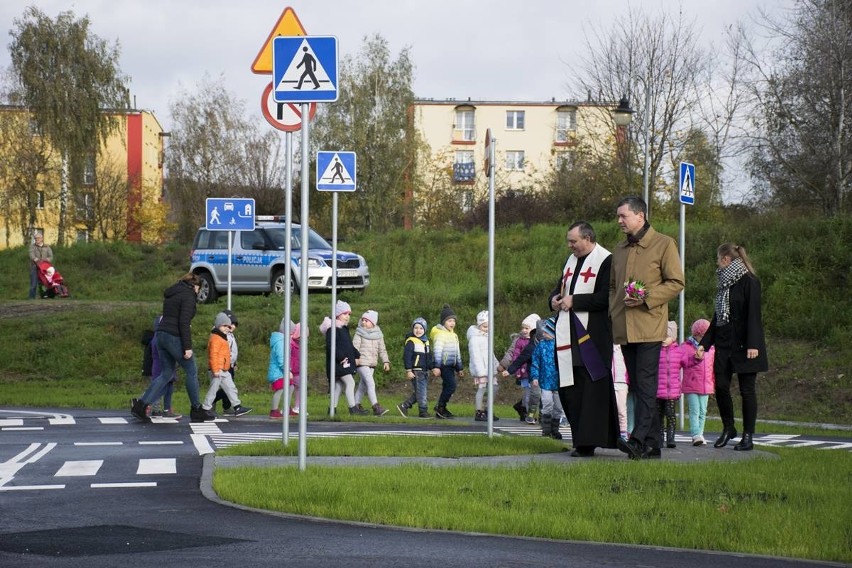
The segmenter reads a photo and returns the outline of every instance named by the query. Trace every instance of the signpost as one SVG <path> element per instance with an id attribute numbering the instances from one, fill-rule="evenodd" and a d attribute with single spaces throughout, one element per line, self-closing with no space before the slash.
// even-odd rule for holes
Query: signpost
<path id="1" fill-rule="evenodd" d="M 273 38 L 273 99 L 278 102 L 335 102 L 338 98 L 338 61 L 337 38 L 332 36 L 281 37 Z"/>
<path id="2" fill-rule="evenodd" d="M 316 180 L 316 188 L 321 191 L 356 191 L 356 166 L 357 158 L 355 152 L 333 151 L 319 151 L 317 155 Z"/>
<path id="3" fill-rule="evenodd" d="M 682 271 L 685 272 L 685 236 L 686 216 L 685 218 L 686 205 L 694 205 L 695 201 L 695 166 L 687 162 L 681 162 L 679 170 L 680 204 L 680 215 L 679 244 Z M 685 329 L 685 317 L 684 313 L 685 307 L 685 293 L 683 289 L 679 294 L 679 342 L 683 344 Z M 685 424 L 684 415 L 684 395 L 680 396 L 680 415 L 679 426 L 682 430 Z"/>
<path id="4" fill-rule="evenodd" d="M 248 198 L 206 198 L 206 230 L 227 231 L 228 237 L 227 262 L 227 308 L 231 309 L 232 252 L 234 231 L 251 231 L 255 229 L 255 200 Z"/>

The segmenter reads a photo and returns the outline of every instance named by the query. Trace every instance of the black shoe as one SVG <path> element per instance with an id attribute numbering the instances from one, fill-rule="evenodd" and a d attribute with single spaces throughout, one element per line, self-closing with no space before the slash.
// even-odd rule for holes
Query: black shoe
<path id="1" fill-rule="evenodd" d="M 641 455 L 641 459 L 661 459 L 661 452 L 660 448 L 653 448 L 649 447 L 644 450 Z"/>
<path id="2" fill-rule="evenodd" d="M 396 407 L 401 416 L 406 417 L 408 417 L 408 407 L 404 404 L 406 403 L 401 403 L 397 405 L 396 406 Z"/>
<path id="3" fill-rule="evenodd" d="M 572 457 L 585 458 L 589 458 L 594 457 L 595 453 L 594 447 L 590 449 L 586 448 L 575 448 L 570 455 Z"/>
<path id="4" fill-rule="evenodd" d="M 194 423 L 206 422 L 210 422 L 215 421 L 216 417 L 215 413 L 210 410 L 206 410 L 199 406 L 191 408 L 190 415 L 190 421 Z"/>
<path id="5" fill-rule="evenodd" d="M 455 416 L 448 410 L 447 410 L 445 406 L 435 406 L 434 409 L 436 418 L 441 419 L 450 419 Z"/>
<path id="6" fill-rule="evenodd" d="M 735 429 L 725 429 L 717 440 L 714 444 L 714 448 L 721 448 L 727 445 L 729 441 L 737 436 L 737 433 Z"/>
<path id="7" fill-rule="evenodd" d="M 676 448 L 676 443 L 674 442 L 667 442 L 666 447 L 670 449 Z"/>
<path id="8" fill-rule="evenodd" d="M 418 418 L 425 419 L 431 419 L 432 417 L 427 410 L 424 409 L 419 411 Z"/>
<path id="9" fill-rule="evenodd" d="M 151 423 L 150 412 L 150 406 L 145 404 L 144 402 L 138 399 L 134 398 L 131 401 L 131 414 L 135 417 L 143 422 Z"/>
<path id="10" fill-rule="evenodd" d="M 479 410 L 475 412 L 475 421 L 487 421 L 487 414 L 483 411 Z"/>
<path id="11" fill-rule="evenodd" d="M 251 412 L 253 409 L 249 407 L 241 406 L 243 405 L 240 405 L 233 407 L 233 412 L 234 416 L 242 416 Z"/>
<path id="12" fill-rule="evenodd" d="M 355 405 L 356 406 L 349 407 L 349 415 L 364 416 L 370 413 L 359 404 Z"/>
<path id="13" fill-rule="evenodd" d="M 744 433 L 740 442 L 735 445 L 734 450 L 739 451 L 749 451 L 753 450 L 753 435 L 750 433 Z"/>
<path id="14" fill-rule="evenodd" d="M 455 415 L 448 409 L 447 409 L 445 405 L 442 410 L 445 418 L 450 419 L 455 418 Z"/>
<path id="15" fill-rule="evenodd" d="M 643 451 L 640 444 L 632 438 L 626 441 L 619 437 L 617 440 L 617 446 L 620 451 L 627 454 L 630 459 L 637 460 L 641 459 Z"/>

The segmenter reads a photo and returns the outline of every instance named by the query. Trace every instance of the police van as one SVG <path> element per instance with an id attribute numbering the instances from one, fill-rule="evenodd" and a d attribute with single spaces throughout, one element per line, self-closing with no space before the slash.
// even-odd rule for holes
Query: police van
<path id="1" fill-rule="evenodd" d="M 254 231 L 236 231 L 232 233 L 231 272 L 231 293 L 271 293 L 284 295 L 287 269 L 291 271 L 291 286 L 294 294 L 305 288 L 300 279 L 302 231 L 300 224 L 291 223 L 291 257 L 289 261 L 285 258 L 286 224 L 278 217 L 258 216 Z M 190 271 L 199 277 L 202 285 L 198 295 L 199 303 L 215 302 L 219 295 L 226 292 L 228 287 L 228 231 L 209 230 L 203 227 L 198 230 L 193 243 Z M 314 230 L 308 230 L 308 290 L 332 290 L 332 246 Z M 337 250 L 337 290 L 363 290 L 370 284 L 369 266 L 363 257 L 354 253 Z"/>

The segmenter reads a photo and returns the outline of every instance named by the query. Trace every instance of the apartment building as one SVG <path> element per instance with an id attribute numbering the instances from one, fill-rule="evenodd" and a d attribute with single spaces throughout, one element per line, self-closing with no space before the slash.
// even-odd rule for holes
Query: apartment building
<path id="1" fill-rule="evenodd" d="M 66 207 L 66 243 L 83 242 L 101 237 L 105 233 L 111 238 L 123 238 L 132 242 L 155 242 L 159 237 L 145 220 L 155 214 L 162 200 L 164 185 L 164 139 L 168 136 L 152 112 L 141 110 L 108 112 L 117 126 L 105 142 L 100 153 L 90 156 L 76 179 L 68 179 L 69 192 Z M 33 231 L 42 231 L 48 244 L 56 243 L 58 239 L 62 170 L 62 158 L 37 133 L 29 111 L 22 106 L 0 105 L 0 249 L 28 244 Z"/>

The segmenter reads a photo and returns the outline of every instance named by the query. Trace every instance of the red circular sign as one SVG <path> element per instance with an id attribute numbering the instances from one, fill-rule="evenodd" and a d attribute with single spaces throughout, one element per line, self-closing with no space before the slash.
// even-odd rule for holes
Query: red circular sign
<path id="1" fill-rule="evenodd" d="M 272 82 L 264 89 L 261 100 L 261 107 L 264 118 L 274 127 L 280 130 L 290 132 L 301 130 L 302 120 L 301 104 L 292 103 L 279 103 L 274 100 Z M 309 104 L 309 119 L 313 119 L 316 113 L 317 107 L 317 103 L 313 102 Z"/>

